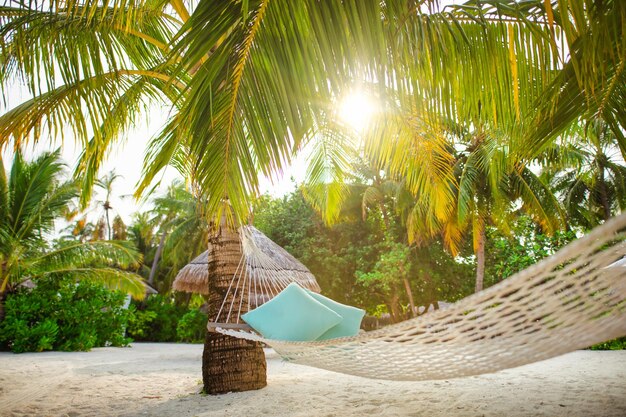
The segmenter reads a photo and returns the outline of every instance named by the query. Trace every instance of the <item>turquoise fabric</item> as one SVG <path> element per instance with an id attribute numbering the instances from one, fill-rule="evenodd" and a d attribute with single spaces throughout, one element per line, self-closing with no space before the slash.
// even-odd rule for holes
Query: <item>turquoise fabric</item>
<path id="1" fill-rule="evenodd" d="M 354 336 L 359 333 L 361 322 L 365 314 L 364 310 L 354 307 L 342 304 L 326 297 L 308 290 L 306 290 L 310 296 L 325 306 L 329 308 L 341 316 L 343 320 L 317 338 L 317 340 L 324 340 L 342 337 Z"/>
<path id="2" fill-rule="evenodd" d="M 271 300 L 241 316 L 252 328 L 268 339 L 295 341 L 310 341 L 315 340 L 342 321 L 342 317 L 331 309 L 315 299 L 305 290 L 293 282 Z"/>

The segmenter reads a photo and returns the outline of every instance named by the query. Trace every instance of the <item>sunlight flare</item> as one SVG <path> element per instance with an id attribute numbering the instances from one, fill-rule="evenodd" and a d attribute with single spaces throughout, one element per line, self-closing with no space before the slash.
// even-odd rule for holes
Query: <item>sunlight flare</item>
<path id="1" fill-rule="evenodd" d="M 354 129 L 358 132 L 363 132 L 369 125 L 372 117 L 376 111 L 376 107 L 375 103 L 369 95 L 358 89 L 347 94 L 339 104 L 338 114 L 341 121 Z"/>

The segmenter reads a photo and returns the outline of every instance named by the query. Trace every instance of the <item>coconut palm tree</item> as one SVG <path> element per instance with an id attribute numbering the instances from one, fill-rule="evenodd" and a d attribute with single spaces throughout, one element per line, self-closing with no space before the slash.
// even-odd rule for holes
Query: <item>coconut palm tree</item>
<path id="1" fill-rule="evenodd" d="M 49 125 L 52 134 L 70 131 L 85 150 L 77 172 L 82 178 L 85 204 L 105 155 L 130 127 L 149 115 L 149 104 L 164 104 L 171 108 L 170 118 L 150 144 L 138 193 L 146 190 L 167 164 L 189 167 L 205 199 L 205 213 L 218 226 L 223 216 L 230 225 L 245 223 L 259 186 L 259 175 L 279 172 L 291 159 L 293 152 L 333 130 L 334 104 L 357 83 L 371 83 L 382 101 L 413 110 L 427 121 L 441 116 L 464 121 L 470 114 L 505 127 L 519 142 L 530 130 L 529 145 L 515 147 L 529 159 L 584 113 L 601 113 L 619 140 L 626 122 L 626 115 L 618 110 L 625 91 L 624 4 L 619 0 L 558 0 L 553 4 L 544 0 L 480 2 L 440 9 L 435 1 L 283 1 L 145 0 L 54 0 L 43 2 L 12 2 L 0 9 L 0 83 L 5 86 L 17 79 L 24 80 L 34 97 L 0 116 L 0 144 L 39 140 Z M 329 167 L 333 175 L 315 177 L 339 179 L 345 156 L 323 145 L 319 167 Z M 333 187 L 327 206 L 341 202 L 342 187 Z M 436 216 L 446 216 L 446 200 L 436 199 Z M 434 181 L 429 193 L 438 194 L 441 182 Z M 386 137 L 382 148 L 394 147 L 394 141 Z"/>
<path id="2" fill-rule="evenodd" d="M 152 212 L 153 216 L 152 222 L 157 225 L 160 236 L 150 277 L 154 277 L 156 266 L 161 255 L 171 269 L 166 275 L 165 287 L 170 289 L 174 278 L 180 269 L 201 253 L 205 251 L 209 237 L 209 223 L 204 213 L 204 209 L 201 198 L 193 195 L 182 183 L 174 182 L 163 195 L 153 199 L 154 208 Z"/>
<path id="3" fill-rule="evenodd" d="M 480 134 L 471 134 L 466 148 L 456 155 L 455 171 L 456 177 L 455 185 L 456 189 L 453 212 L 456 216 L 450 219 L 445 226 L 449 232 L 448 246 L 452 248 L 453 253 L 457 251 L 454 237 L 460 237 L 464 230 L 470 229 L 472 237 L 477 266 L 475 292 L 483 290 L 485 263 L 486 227 L 492 226 L 509 233 L 508 224 L 515 212 L 521 209 L 530 215 L 536 223 L 540 224 L 547 233 L 553 233 L 564 225 L 564 218 L 560 205 L 549 188 L 530 168 L 514 158 L 495 137 L 484 132 Z"/>
<path id="4" fill-rule="evenodd" d="M 480 112 L 480 118 L 511 127 L 517 120 L 532 121 L 533 145 L 523 149 L 539 149 L 583 113 L 601 112 L 619 140 L 626 116 L 614 110 L 624 87 L 623 1 L 560 0 L 553 3 L 536 0 L 521 4 L 508 0 L 442 8 L 434 1 L 345 2 L 308 0 L 299 2 L 271 1 L 242 2 L 131 0 L 55 0 L 41 4 L 14 2 L 2 7 L 0 37 L 1 84 L 23 78 L 34 97 L 0 117 L 1 143 L 41 138 L 48 124 L 54 134 L 70 130 L 85 149 L 78 171 L 88 192 L 108 151 L 137 121 L 149 117 L 149 105 L 155 103 L 172 106 L 171 118 L 150 146 L 141 189 L 145 190 L 161 169 L 182 154 L 192 159 L 196 178 L 207 197 L 207 213 L 219 219 L 228 199 L 234 218 L 244 221 L 250 209 L 249 198 L 258 188 L 258 174 L 278 171 L 295 151 L 321 130 L 336 101 L 357 82 L 374 82 L 379 95 L 388 96 L 391 88 L 396 101 L 425 115 L 444 115 L 459 120 Z M 525 112 L 541 100 L 540 113 Z M 572 99 L 585 105 L 573 106 L 562 95 Z M 592 68 L 602 62 L 600 71 Z"/>
<path id="5" fill-rule="evenodd" d="M 3 302 L 6 295 L 26 280 L 35 281 L 39 278 L 61 273 L 80 279 L 96 280 L 102 282 L 111 288 L 126 291 L 139 298 L 143 297 L 145 290 L 141 277 L 127 270 L 136 267 L 140 257 L 128 243 L 114 241 L 100 242 L 60 241 L 51 246 L 48 242 L 49 234 L 54 231 L 54 221 L 61 217 L 78 195 L 78 188 L 74 182 L 60 183 L 59 176 L 63 169 L 58 152 L 44 154 L 32 162 L 26 162 L 18 151 L 12 162 L 10 174 L 7 178 L 0 158 L 0 319 L 4 316 Z"/>
<path id="6" fill-rule="evenodd" d="M 113 193 L 113 183 L 120 178 L 122 178 L 121 175 L 116 174 L 114 170 L 102 177 L 96 180 L 95 185 L 104 191 L 104 200 L 97 203 L 103 207 L 107 230 L 107 240 L 113 240 L 114 228 L 111 224 L 110 216 L 110 212 L 113 208 L 111 201 Z M 118 227 L 121 220 L 118 215 L 113 221 L 117 221 Z"/>
<path id="7" fill-rule="evenodd" d="M 559 152 L 554 152 L 555 160 L 549 161 L 545 174 L 552 185 L 555 193 L 561 196 L 568 220 L 573 225 L 581 226 L 586 229 L 591 229 L 615 214 L 626 209 L 626 167 L 622 156 L 615 145 L 616 141 L 612 133 L 602 120 L 596 120 L 584 127 L 577 129 L 576 140 L 558 148 Z"/>

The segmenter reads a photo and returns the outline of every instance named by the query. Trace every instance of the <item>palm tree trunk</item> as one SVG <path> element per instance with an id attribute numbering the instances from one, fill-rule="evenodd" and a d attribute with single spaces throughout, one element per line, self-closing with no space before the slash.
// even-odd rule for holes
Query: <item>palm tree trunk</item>
<path id="1" fill-rule="evenodd" d="M 207 332 L 202 361 L 202 370 L 204 390 L 207 394 L 215 395 L 230 392 L 236 392 L 259 389 L 266 386 L 266 363 L 264 353 L 260 343 L 232 337 L 212 332 Z"/>
<path id="2" fill-rule="evenodd" d="M 415 317 L 417 316 L 417 312 L 415 308 L 415 305 L 411 288 L 408 279 L 405 278 L 403 279 L 406 292 L 409 299 L 409 301 L 411 312 L 411 317 Z"/>
<path id="3" fill-rule="evenodd" d="M 598 174 L 598 190 L 603 213 L 603 220 L 607 220 L 611 217 L 611 213 L 610 206 L 604 172 L 604 167 L 602 163 L 598 160 L 597 164 Z"/>
<path id="4" fill-rule="evenodd" d="M 202 368 L 204 391 L 209 394 L 243 391 L 263 388 L 266 384 L 266 360 L 261 344 L 216 333 L 208 332 L 205 341 Z M 237 269 L 242 254 L 239 234 L 235 231 L 231 231 L 223 227 L 217 234 L 210 238 L 211 253 L 209 255 L 209 321 L 215 322 L 223 301 L 227 296 L 226 305 L 230 305 L 233 300 L 233 305 L 242 306 L 242 311 L 238 310 L 225 321 L 236 322 L 240 313 L 244 313 L 247 308 L 247 299 L 241 300 L 243 291 L 238 291 L 236 301 L 231 298 L 235 296 L 235 291 L 227 291 Z"/>
<path id="5" fill-rule="evenodd" d="M 4 320 L 6 314 L 5 309 L 5 303 L 6 295 L 6 291 L 1 291 L 0 294 L 0 322 L 1 324 Z"/>
<path id="6" fill-rule="evenodd" d="M 108 240 L 112 240 L 112 232 L 110 223 L 109 210 L 110 209 L 105 209 L 105 213 L 107 226 L 107 230 Z"/>
<path id="7" fill-rule="evenodd" d="M 392 294 L 387 303 L 389 310 L 392 322 L 397 323 L 403 320 L 403 318 L 399 304 L 400 298 L 398 289 L 394 287 L 392 290 Z"/>
<path id="8" fill-rule="evenodd" d="M 158 263 L 162 252 L 167 234 L 166 232 L 163 232 L 161 236 L 159 244 L 156 251 L 155 255 L 150 272 L 149 276 L 148 283 L 151 287 L 153 284 L 155 275 Z"/>
<path id="9" fill-rule="evenodd" d="M 483 223 L 479 228 L 477 239 L 476 255 L 477 259 L 476 282 L 475 288 L 475 292 L 482 291 L 484 282 L 485 260 L 485 240 L 486 242 L 485 227 Z"/>

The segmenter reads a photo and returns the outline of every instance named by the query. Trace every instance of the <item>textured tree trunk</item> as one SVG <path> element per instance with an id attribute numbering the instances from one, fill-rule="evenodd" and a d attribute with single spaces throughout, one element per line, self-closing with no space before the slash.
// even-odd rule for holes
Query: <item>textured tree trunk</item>
<path id="1" fill-rule="evenodd" d="M 485 259 L 485 242 L 486 238 L 484 225 L 482 225 L 479 230 L 477 240 L 476 254 L 477 260 L 476 280 L 475 291 L 476 292 L 482 291 L 484 283 Z"/>
<path id="2" fill-rule="evenodd" d="M 598 189 L 599 193 L 600 201 L 602 208 L 603 220 L 607 220 L 611 217 L 611 213 L 610 206 L 604 172 L 604 167 L 600 160 L 597 162 L 598 176 Z"/>
<path id="3" fill-rule="evenodd" d="M 216 394 L 259 389 L 266 386 L 266 360 L 261 344 L 208 331 L 205 342 L 202 367 L 204 389 L 207 394 Z M 221 228 L 219 232 L 210 238 L 211 253 L 209 255 L 209 321 L 236 322 L 240 313 L 244 313 L 247 309 L 247 300 L 241 298 L 245 292 L 237 291 L 237 298 L 233 300 L 236 291 L 227 291 L 237 269 L 242 254 L 240 240 L 238 232 Z M 236 305 L 236 310 L 226 320 L 224 315 L 218 315 L 220 308 L 225 300 L 224 306 Z"/>
<path id="4" fill-rule="evenodd" d="M 5 291 L 1 291 L 0 294 L 0 322 L 1 324 L 4 320 L 6 314 L 5 309 L 5 305 L 6 293 Z"/>
<path id="5" fill-rule="evenodd" d="M 403 320 L 402 312 L 399 306 L 400 297 L 399 296 L 399 292 L 397 288 L 393 288 L 391 296 L 387 304 L 390 311 L 391 320 L 394 324 Z"/>
<path id="6" fill-rule="evenodd" d="M 163 248 L 167 234 L 166 232 L 163 232 L 161 236 L 159 244 L 157 248 L 149 276 L 148 283 L 151 287 L 153 284 L 155 275 L 158 264 Z"/>
<path id="7" fill-rule="evenodd" d="M 266 362 L 263 350 L 259 343 L 207 331 L 203 356 L 203 366 L 202 370 L 205 393 L 214 395 L 226 393 L 260 389 L 266 386 Z"/>
<path id="8" fill-rule="evenodd" d="M 411 288 L 408 279 L 405 278 L 403 279 L 406 292 L 409 299 L 409 301 L 411 312 L 411 317 L 415 317 L 417 316 L 417 312 L 415 308 L 415 305 Z"/>
<path id="9" fill-rule="evenodd" d="M 106 210 L 105 208 L 105 214 L 107 226 L 107 230 L 108 240 L 112 240 L 112 232 L 110 222 L 109 211 L 108 207 Z M 107 203 L 108 205 L 108 202 Z"/>

